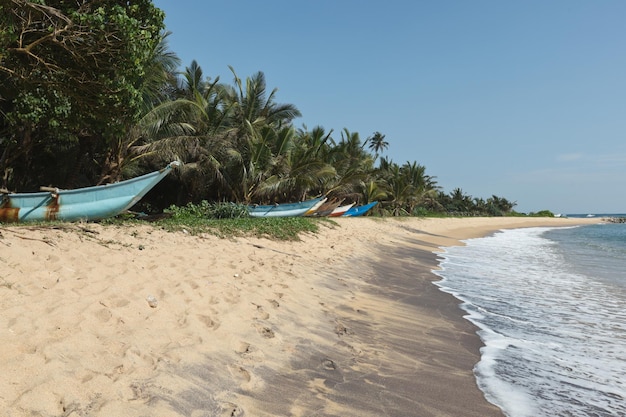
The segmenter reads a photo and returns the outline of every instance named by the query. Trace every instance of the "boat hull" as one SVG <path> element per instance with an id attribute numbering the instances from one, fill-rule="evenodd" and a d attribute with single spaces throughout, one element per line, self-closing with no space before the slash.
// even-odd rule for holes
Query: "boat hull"
<path id="1" fill-rule="evenodd" d="M 327 198 L 324 198 L 322 199 L 313 205 L 313 207 L 312 207 L 304 213 L 304 216 L 310 216 L 314 214 L 327 200 Z"/>
<path id="2" fill-rule="evenodd" d="M 342 217 L 355 217 L 364 215 L 366 213 L 377 204 L 377 201 L 371 203 L 363 205 L 357 207 L 353 207 L 348 210 L 344 213 Z"/>
<path id="3" fill-rule="evenodd" d="M 333 210 L 334 210 L 340 205 L 340 201 L 331 200 L 333 201 L 327 201 L 322 204 L 315 210 L 311 210 L 304 215 L 310 217 L 325 217 L 331 214 Z"/>
<path id="4" fill-rule="evenodd" d="M 354 206 L 354 202 L 350 204 L 346 205 L 339 207 L 338 207 L 329 214 L 329 217 L 340 217 L 351 208 Z"/>
<path id="5" fill-rule="evenodd" d="M 172 168 L 178 166 L 179 162 L 172 162 L 162 169 L 142 176 L 116 183 L 71 190 L 59 190 L 30 193 L 16 193 L 4 194 L 0 206 L 0 222 L 7 222 L 51 221 L 56 220 L 64 221 L 91 220 L 99 220 L 115 216 L 130 208 L 135 204 L 170 172 Z"/>
<path id="6" fill-rule="evenodd" d="M 323 197 L 309 200 L 303 202 L 273 205 L 253 206 L 248 207 L 250 217 L 297 217 L 302 216 L 317 204 Z"/>

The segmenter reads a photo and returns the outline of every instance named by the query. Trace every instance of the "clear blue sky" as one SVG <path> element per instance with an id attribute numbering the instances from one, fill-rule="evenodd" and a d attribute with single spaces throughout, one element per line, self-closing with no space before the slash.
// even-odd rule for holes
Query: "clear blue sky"
<path id="1" fill-rule="evenodd" d="M 263 71 L 269 89 L 278 88 L 277 102 L 295 104 L 303 114 L 295 126 L 322 126 L 338 139 L 343 128 L 359 133 L 362 140 L 379 130 L 390 144 L 385 155 L 400 164 L 408 161 L 420 163 L 447 193 L 457 187 L 474 197 L 487 198 L 494 194 L 517 202 L 516 211 L 527 212 L 548 209 L 556 213 L 626 213 L 626 0 L 535 0 L 513 1 L 489 0 L 390 0 L 384 1 L 361 0 L 241 0 L 215 2 L 202 0 L 155 0 L 155 4 L 165 11 L 170 48 L 182 59 L 182 69 L 196 59 L 206 75 L 232 84 L 231 64 L 241 79 Z"/>

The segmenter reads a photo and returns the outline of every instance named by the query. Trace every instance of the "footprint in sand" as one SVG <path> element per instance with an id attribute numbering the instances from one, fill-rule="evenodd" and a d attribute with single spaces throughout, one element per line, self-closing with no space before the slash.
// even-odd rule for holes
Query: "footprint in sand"
<path id="1" fill-rule="evenodd" d="M 250 382 L 251 380 L 251 373 L 241 366 L 237 365 L 230 365 L 228 368 L 232 375 L 245 381 L 246 382 Z"/>
<path id="2" fill-rule="evenodd" d="M 247 361 L 254 362 L 264 362 L 264 356 L 261 351 L 250 344 L 246 342 L 240 341 L 234 348 L 234 350 L 239 356 Z"/>
<path id="3" fill-rule="evenodd" d="M 127 306 L 130 302 L 130 300 L 125 298 L 115 298 L 111 300 L 111 305 L 113 305 L 115 307 L 119 308 Z"/>
<path id="4" fill-rule="evenodd" d="M 240 289 L 236 287 L 229 289 L 222 293 L 223 297 L 222 297 L 224 301 L 225 301 L 229 304 L 235 304 L 239 301 L 240 295 Z"/>
<path id="5" fill-rule="evenodd" d="M 337 369 L 335 362 L 330 359 L 326 358 L 327 359 L 322 360 L 322 365 L 325 369 L 329 370 L 333 370 L 333 371 Z"/>
<path id="6" fill-rule="evenodd" d="M 211 316 L 198 314 L 197 317 L 206 327 L 212 330 L 216 330 L 220 326 L 220 322 L 213 319 L 210 317 Z"/>
<path id="7" fill-rule="evenodd" d="M 274 332 L 271 328 L 264 326 L 257 326 L 257 330 L 261 336 L 268 339 L 276 337 Z"/>
<path id="8" fill-rule="evenodd" d="M 219 407 L 221 408 L 219 417 L 241 417 L 245 414 L 244 413 L 243 409 L 236 405 L 237 404 L 229 403 L 224 403 Z"/>
<path id="9" fill-rule="evenodd" d="M 251 348 L 251 344 L 241 341 L 236 344 L 236 345 L 233 350 L 237 353 L 241 355 L 242 355 L 249 352 Z"/>
<path id="10" fill-rule="evenodd" d="M 58 263 L 60 259 L 58 256 L 52 255 L 48 255 L 46 259 L 48 261 L 52 263 Z"/>
<path id="11" fill-rule="evenodd" d="M 261 320 L 265 320 L 269 319 L 270 315 L 265 311 L 264 310 L 262 306 L 254 303 L 252 303 L 255 307 L 256 305 L 256 312 L 254 318 L 257 319 Z"/>
<path id="12" fill-rule="evenodd" d="M 109 321 L 112 317 L 112 315 L 111 311 L 107 308 L 102 308 L 98 309 L 94 314 L 94 315 L 100 322 L 105 323 Z"/>

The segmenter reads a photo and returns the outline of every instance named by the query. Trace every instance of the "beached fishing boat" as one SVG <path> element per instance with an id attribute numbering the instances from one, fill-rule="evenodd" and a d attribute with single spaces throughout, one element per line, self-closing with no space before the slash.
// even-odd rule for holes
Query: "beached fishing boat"
<path id="1" fill-rule="evenodd" d="M 331 212 L 339 206 L 342 201 L 333 200 L 325 202 L 319 206 L 316 210 L 312 210 L 306 213 L 305 212 L 305 216 L 310 217 L 324 217 L 328 216 Z"/>
<path id="2" fill-rule="evenodd" d="M 316 212 L 327 200 L 327 198 L 324 198 L 319 201 L 311 208 L 304 213 L 304 216 L 310 216 Z"/>
<path id="3" fill-rule="evenodd" d="M 353 207 L 349 209 L 344 213 L 342 217 L 352 217 L 361 216 L 368 212 L 371 209 L 379 202 L 376 201 L 371 203 L 355 207 Z"/>
<path id="4" fill-rule="evenodd" d="M 115 183 L 70 190 L 64 190 L 56 188 L 42 187 L 43 192 L 25 193 L 12 193 L 2 190 L 0 209 L 0 222 L 18 222 L 62 220 L 60 221 L 98 220 L 112 217 L 129 209 L 166 176 L 175 167 L 179 166 L 179 162 L 175 161 L 169 164 L 163 169 L 131 179 Z"/>
<path id="5" fill-rule="evenodd" d="M 332 211 L 329 215 L 329 217 L 339 217 L 343 215 L 344 213 L 355 205 L 355 202 L 350 204 L 338 207 Z"/>
<path id="6" fill-rule="evenodd" d="M 295 217 L 302 216 L 321 200 L 324 198 L 322 197 L 313 199 L 302 202 L 270 205 L 252 205 L 248 206 L 249 214 L 252 217 Z"/>

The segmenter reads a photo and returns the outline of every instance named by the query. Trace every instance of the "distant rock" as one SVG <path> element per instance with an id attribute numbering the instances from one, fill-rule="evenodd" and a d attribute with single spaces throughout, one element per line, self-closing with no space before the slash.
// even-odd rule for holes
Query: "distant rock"
<path id="1" fill-rule="evenodd" d="M 610 217 L 606 219 L 606 220 L 611 223 L 626 223 L 626 217 Z"/>

